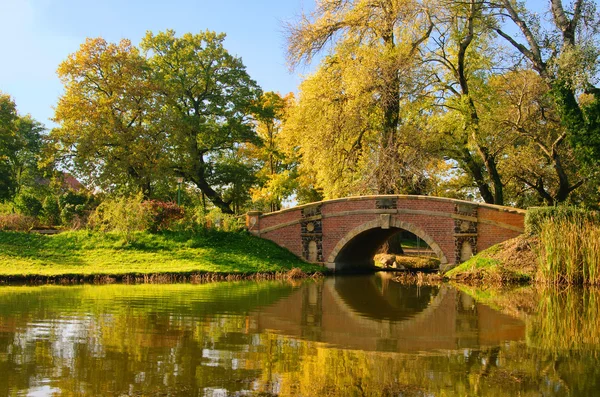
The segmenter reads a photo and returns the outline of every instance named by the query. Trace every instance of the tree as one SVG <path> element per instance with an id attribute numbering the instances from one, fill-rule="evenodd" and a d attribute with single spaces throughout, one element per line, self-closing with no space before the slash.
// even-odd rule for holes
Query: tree
<path id="1" fill-rule="evenodd" d="M 434 107 L 441 106 L 445 111 L 433 111 L 443 119 L 439 123 L 444 144 L 443 153 L 456 161 L 464 171 L 470 175 L 476 186 L 482 199 L 488 203 L 504 205 L 503 183 L 498 167 L 498 159 L 504 147 L 503 139 L 491 129 L 482 115 L 491 105 L 486 90 L 486 85 L 494 63 L 494 54 L 498 50 L 492 47 L 493 39 L 487 26 L 490 19 L 483 0 L 471 0 L 467 2 L 446 1 L 434 16 L 435 27 L 433 37 L 422 60 L 430 72 L 429 96 L 433 98 L 426 101 L 426 106 Z"/>
<path id="2" fill-rule="evenodd" d="M 161 124 L 167 129 L 168 141 L 167 149 L 171 168 L 176 174 L 195 184 L 215 206 L 225 213 L 233 213 L 229 204 L 210 183 L 212 173 L 217 169 L 216 164 L 223 152 L 236 151 L 241 143 L 257 140 L 249 115 L 253 105 L 260 93 L 260 89 L 247 73 L 241 59 L 230 55 L 223 45 L 225 35 L 207 31 L 195 35 L 187 34 L 177 38 L 174 31 L 169 30 L 155 35 L 149 32 L 142 41 L 141 46 L 147 55 L 151 74 L 151 80 L 164 103 L 161 116 Z M 232 180 L 219 180 L 223 185 L 235 181 L 235 175 Z"/>
<path id="3" fill-rule="evenodd" d="M 15 104 L 9 96 L 0 92 L 0 200 L 3 201 L 12 198 L 16 192 L 18 185 L 11 168 L 10 157 L 17 147 L 17 143 L 15 127 L 15 123 L 18 117 Z"/>
<path id="4" fill-rule="evenodd" d="M 495 129 L 506 135 L 513 143 L 511 152 L 505 156 L 500 165 L 504 175 L 529 189 L 533 190 L 538 197 L 538 201 L 551 205 L 566 201 L 573 192 L 585 183 L 587 179 L 582 171 L 580 162 L 575 158 L 573 150 L 566 141 L 567 131 L 561 123 L 552 97 L 542 79 L 531 70 L 520 70 L 492 77 L 488 86 L 490 91 L 498 100 L 490 117 L 490 122 Z"/>
<path id="5" fill-rule="evenodd" d="M 17 142 L 18 149 L 14 151 L 11 157 L 12 159 L 13 173 L 18 187 L 17 194 L 23 186 L 32 186 L 37 183 L 36 178 L 40 177 L 42 172 L 39 168 L 44 141 L 45 128 L 43 124 L 34 119 L 29 115 L 24 116 L 20 116 L 16 121 L 15 125 L 18 143 Z"/>
<path id="6" fill-rule="evenodd" d="M 249 145 L 247 149 L 248 155 L 257 165 L 256 177 L 259 185 L 251 189 L 252 200 L 255 204 L 271 211 L 281 210 L 282 202 L 293 195 L 299 186 L 297 182 L 297 156 L 292 152 L 286 152 L 281 135 L 283 126 L 289 109 L 294 100 L 294 95 L 291 93 L 284 97 L 274 92 L 266 92 L 260 98 L 255 108 L 254 115 L 256 122 L 256 130 L 261 142 L 257 145 Z"/>
<path id="7" fill-rule="evenodd" d="M 593 84 L 597 82 L 600 63 L 600 49 L 597 45 L 600 31 L 600 16 L 596 12 L 596 2 L 589 0 L 575 0 L 566 8 L 561 0 L 549 0 L 552 19 L 551 24 L 542 24 L 537 15 L 525 8 L 523 4 L 507 0 L 502 0 L 498 3 L 492 3 L 491 6 L 498 14 L 495 31 L 511 45 L 533 68 L 548 86 L 553 97 L 561 121 L 567 132 L 567 138 L 579 157 L 586 163 L 593 166 L 600 163 L 600 89 Z M 513 22 L 520 35 L 512 34 L 507 26 L 508 21 Z M 588 100 L 580 101 L 578 93 L 583 92 L 589 96 Z"/>
<path id="8" fill-rule="evenodd" d="M 80 177 L 90 184 L 108 191 L 121 190 L 137 191 L 142 190 L 146 196 L 150 196 L 154 186 L 165 174 L 166 158 L 163 150 L 166 135 L 158 118 L 161 104 L 149 79 L 147 62 L 129 40 L 122 40 L 117 44 L 107 43 L 103 38 L 86 39 L 77 51 L 59 66 L 58 74 L 65 86 L 65 92 L 59 99 L 55 113 L 55 120 L 60 126 L 51 131 L 51 138 L 54 142 L 56 159 L 74 167 Z"/>
<path id="9" fill-rule="evenodd" d="M 12 99 L 7 95 L 0 93 L 0 200 L 10 199 L 21 191 L 22 187 L 35 185 L 35 179 L 40 173 L 38 167 L 43 141 L 44 126 L 29 116 L 20 116 Z"/>
<path id="10" fill-rule="evenodd" d="M 415 65 L 415 57 L 421 45 L 429 36 L 433 28 L 427 8 L 416 1 L 395 1 L 381 2 L 369 0 L 340 1 L 334 0 L 319 0 L 315 12 L 309 16 L 304 15 L 297 24 L 288 26 L 288 58 L 292 66 L 305 62 L 309 62 L 329 44 L 333 43 L 332 50 L 313 79 L 320 80 L 335 102 L 326 113 L 336 131 L 331 131 L 335 135 L 353 136 L 354 143 L 344 148 L 349 156 L 339 160 L 345 165 L 347 159 L 354 160 L 362 157 L 363 138 L 370 135 L 377 143 L 375 150 L 376 161 L 372 170 L 375 176 L 376 190 L 379 194 L 397 192 L 399 183 L 393 171 L 400 162 L 397 136 L 400 123 L 401 96 L 408 96 L 414 88 L 411 72 Z M 364 121 L 356 123 L 361 112 Z M 357 107 L 359 100 L 368 102 Z M 353 107 L 346 109 L 346 103 L 352 103 Z M 318 82 L 314 91 L 318 96 Z M 342 123 L 341 119 L 349 119 L 347 123 Z M 339 123 L 334 121 L 335 116 L 339 118 Z"/>

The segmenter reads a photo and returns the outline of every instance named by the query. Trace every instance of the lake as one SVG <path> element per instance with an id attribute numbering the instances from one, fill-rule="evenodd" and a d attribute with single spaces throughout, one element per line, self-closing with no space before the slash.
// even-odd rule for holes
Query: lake
<path id="1" fill-rule="evenodd" d="M 276 396 L 456 396 L 475 395 L 498 396 L 591 396 L 600 394 L 600 291 L 591 289 L 548 289 L 525 287 L 500 290 L 492 289 L 458 288 L 445 284 L 434 286 L 402 285 L 393 281 L 393 273 L 378 273 L 373 275 L 334 277 L 319 280 L 174 284 L 47 286 L 0 286 L 0 395 L 44 396 L 49 395 L 130 396 Z"/>

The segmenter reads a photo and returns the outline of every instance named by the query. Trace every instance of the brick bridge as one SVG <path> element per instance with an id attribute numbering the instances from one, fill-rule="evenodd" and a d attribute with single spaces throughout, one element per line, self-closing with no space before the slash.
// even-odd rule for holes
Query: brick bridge
<path id="1" fill-rule="evenodd" d="M 476 253 L 498 243 L 517 236 L 523 232 L 525 210 L 437 197 L 401 195 L 351 197 L 318 202 L 270 213 L 249 212 L 246 219 L 248 230 L 255 235 L 271 240 L 309 262 L 325 264 L 329 269 L 340 270 L 374 267 L 373 258 L 379 248 L 389 237 L 401 230 L 407 230 L 425 241 L 438 257 L 444 270 L 464 261 Z"/>

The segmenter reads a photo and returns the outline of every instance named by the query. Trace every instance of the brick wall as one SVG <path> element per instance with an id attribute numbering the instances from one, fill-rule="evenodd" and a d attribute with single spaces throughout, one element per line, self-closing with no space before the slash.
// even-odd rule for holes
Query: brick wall
<path id="1" fill-rule="evenodd" d="M 317 204 L 320 212 L 322 231 L 322 260 L 326 261 L 338 243 L 355 229 L 368 222 L 379 220 L 382 212 L 395 212 L 396 208 L 399 213 L 392 214 L 392 219 L 407 223 L 419 229 L 439 246 L 450 264 L 454 263 L 456 258 L 456 243 L 457 239 L 455 217 L 461 214 L 458 207 L 464 207 L 464 203 L 460 201 L 430 197 L 404 196 L 379 198 L 369 197 L 327 201 Z M 288 249 L 300 257 L 306 256 L 306 241 L 302 243 L 302 236 L 306 237 L 306 221 L 302 215 L 306 216 L 307 206 L 260 216 L 259 224 L 261 237 L 269 239 Z M 477 240 L 476 251 L 480 251 L 492 245 L 519 235 L 518 231 L 503 228 L 500 224 L 505 224 L 515 228 L 523 229 L 524 213 L 499 207 L 480 206 L 475 203 L 469 203 L 475 210 L 478 221 L 476 225 L 477 236 L 472 238 Z M 264 232 L 265 229 L 293 222 L 297 222 L 274 230 Z M 347 211 L 368 211 L 366 213 L 339 214 Z M 407 210 L 425 211 L 417 214 L 403 213 Z"/>
<path id="2" fill-rule="evenodd" d="M 521 234 L 520 232 L 479 221 L 478 226 L 478 239 L 477 250 L 481 251 L 503 241 L 513 238 Z M 524 214 L 520 213 L 481 207 L 478 212 L 478 219 L 484 221 L 488 221 L 505 224 L 522 229 L 524 228 Z"/>
<path id="3" fill-rule="evenodd" d="M 302 257 L 302 249 L 301 228 L 300 223 L 265 233 L 261 233 L 260 237 L 268 239 L 287 249 L 299 257 Z"/>

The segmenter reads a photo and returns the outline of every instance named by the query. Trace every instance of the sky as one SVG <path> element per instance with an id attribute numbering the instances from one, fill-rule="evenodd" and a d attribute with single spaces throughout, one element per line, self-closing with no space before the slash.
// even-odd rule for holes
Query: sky
<path id="1" fill-rule="evenodd" d="M 294 21 L 303 12 L 311 12 L 314 0 L 80 0 L 0 0 L 0 91 L 13 97 L 20 115 L 29 114 L 48 127 L 52 126 L 53 107 L 64 88 L 56 74 L 57 66 L 80 47 L 87 37 L 102 37 L 108 41 L 116 42 L 125 37 L 137 45 L 147 31 L 157 32 L 172 28 L 179 34 L 200 32 L 207 29 L 228 34 L 224 46 L 231 54 L 241 57 L 250 75 L 266 91 L 275 91 L 284 94 L 296 90 L 301 78 L 299 72 L 290 73 L 285 60 L 285 36 L 283 30 L 284 23 Z"/>

